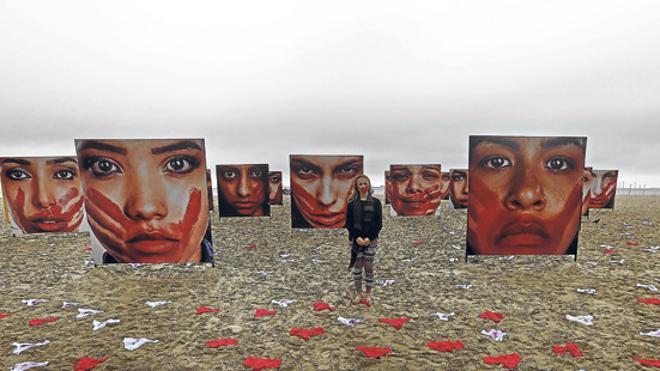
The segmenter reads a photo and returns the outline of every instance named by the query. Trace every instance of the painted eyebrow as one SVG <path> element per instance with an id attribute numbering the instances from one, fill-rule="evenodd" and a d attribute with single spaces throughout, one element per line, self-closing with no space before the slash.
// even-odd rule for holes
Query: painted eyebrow
<path id="1" fill-rule="evenodd" d="M 360 165 L 360 161 L 358 160 L 348 160 L 347 162 L 341 163 L 334 167 L 334 169 L 340 168 L 341 167 L 345 167 L 351 165 Z"/>
<path id="2" fill-rule="evenodd" d="M 109 144 L 94 140 L 85 140 L 80 142 L 78 146 L 78 150 L 81 151 L 88 149 L 94 149 L 111 152 L 119 154 L 126 155 L 127 153 L 126 148 L 121 147 Z"/>
<path id="3" fill-rule="evenodd" d="M 68 163 L 70 162 L 76 164 L 78 163 L 77 159 L 72 157 L 65 157 L 61 158 L 57 158 L 50 160 L 45 161 L 49 164 L 59 164 Z"/>
<path id="4" fill-rule="evenodd" d="M 297 167 L 309 167 L 315 170 L 320 172 L 320 167 L 306 160 L 302 159 L 291 159 L 291 165 Z"/>
<path id="5" fill-rule="evenodd" d="M 266 168 L 266 166 L 258 165 L 256 166 L 250 166 L 248 169 L 248 171 L 260 171 L 265 172 Z"/>
<path id="6" fill-rule="evenodd" d="M 520 146 L 517 142 L 507 139 L 503 138 L 491 137 L 483 137 L 479 138 L 476 138 L 473 144 L 472 143 L 472 148 L 476 147 L 479 144 L 483 142 L 494 144 L 502 145 L 510 148 L 513 150 L 518 150 Z"/>
<path id="7" fill-rule="evenodd" d="M 18 158 L 7 158 L 2 160 L 2 164 L 12 163 L 26 166 L 30 166 L 31 165 L 31 161 L 26 160 Z"/>
<path id="8" fill-rule="evenodd" d="M 549 148 L 566 145 L 574 145 L 583 150 L 585 149 L 584 139 L 579 138 L 554 138 L 545 141 L 542 145 L 542 148 Z"/>
<path id="9" fill-rule="evenodd" d="M 202 151 L 201 146 L 197 143 L 193 141 L 182 141 L 160 147 L 151 149 L 151 154 L 159 154 L 181 150 L 186 149 L 192 149 Z"/>

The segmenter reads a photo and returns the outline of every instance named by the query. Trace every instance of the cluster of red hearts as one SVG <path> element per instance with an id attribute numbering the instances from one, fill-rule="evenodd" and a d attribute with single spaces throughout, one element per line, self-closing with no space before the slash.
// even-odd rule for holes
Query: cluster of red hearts
<path id="1" fill-rule="evenodd" d="M 514 352 L 508 354 L 489 355 L 483 357 L 483 363 L 491 365 L 499 365 L 508 369 L 515 369 L 524 358 L 518 353 Z M 281 358 L 264 358 L 251 355 L 243 360 L 243 365 L 254 370 L 269 369 L 279 369 L 283 363 Z M 430 341 L 425 345 L 431 350 L 450 353 L 465 350 L 465 344 L 459 339 L 449 340 Z M 384 357 L 393 352 L 392 348 L 361 345 L 355 347 L 356 352 L 364 357 L 377 359 Z M 550 350 L 559 356 L 571 356 L 575 358 L 583 357 L 583 352 L 576 343 L 553 344 Z M 326 332 L 323 327 L 306 328 L 292 327 L 290 331 L 290 336 L 295 336 L 307 341 L 313 338 L 323 336 Z M 79 371 L 92 369 L 108 360 L 110 356 L 95 358 L 86 356 L 79 359 L 73 366 L 74 370 Z M 239 339 L 233 338 L 223 338 L 205 341 L 209 348 L 234 347 L 239 346 Z M 407 317 L 398 318 L 379 318 L 378 321 L 399 331 L 413 319 Z M 48 326 L 57 322 L 59 317 L 52 316 L 43 318 L 36 318 L 28 321 L 28 326 Z M 149 342 L 157 342 L 157 340 L 126 338 L 124 342 L 127 349 L 133 350 Z M 480 314 L 479 318 L 499 323 L 505 318 L 504 314 L 487 310 Z M 220 315 L 222 309 L 209 306 L 198 306 L 195 312 L 197 316 L 208 315 Z M 24 362 L 15 364 L 11 370 L 20 371 L 35 367 L 46 366 L 49 362 Z M 337 308 L 328 303 L 321 301 L 313 302 L 312 309 L 317 312 L 328 311 L 334 312 Z M 277 315 L 278 311 L 273 309 L 256 308 L 254 317 L 258 318 Z M 660 360 L 633 358 L 633 360 L 644 366 L 660 367 Z M 30 345 L 14 343 L 19 352 L 30 347 L 48 344 L 48 340 L 44 342 Z M 639 299 L 640 304 L 659 305 L 660 301 L 656 298 Z M 92 315 L 99 312 L 91 309 L 79 309 L 80 316 Z M 12 316 L 7 313 L 0 313 L 0 320 Z M 350 326 L 355 324 L 341 322 Z M 363 302 L 358 304 L 371 305 Z"/>

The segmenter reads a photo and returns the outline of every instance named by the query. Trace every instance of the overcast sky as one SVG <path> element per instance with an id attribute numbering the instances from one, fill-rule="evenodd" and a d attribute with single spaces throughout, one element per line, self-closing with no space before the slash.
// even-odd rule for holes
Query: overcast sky
<path id="1" fill-rule="evenodd" d="M 59 1 L 0 0 L 0 156 L 74 154 L 73 138 L 205 137 L 208 163 L 269 163 L 272 170 L 288 170 L 289 153 L 364 154 L 366 171 L 378 185 L 390 163 L 441 163 L 444 169 L 467 166 L 467 146 L 469 134 L 588 135 L 587 164 L 597 169 L 620 169 L 619 180 L 660 187 L 660 1 L 489 1 L 288 1 L 280 0 L 182 1 Z"/>

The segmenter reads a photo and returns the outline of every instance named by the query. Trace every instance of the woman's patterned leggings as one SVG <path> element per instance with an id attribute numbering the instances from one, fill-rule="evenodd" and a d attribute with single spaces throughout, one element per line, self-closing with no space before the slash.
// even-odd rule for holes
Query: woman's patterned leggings
<path id="1" fill-rule="evenodd" d="M 358 252 L 353 268 L 353 275 L 356 291 L 361 292 L 362 290 L 362 272 L 364 268 L 366 287 L 367 292 L 370 293 L 374 282 L 373 266 L 378 242 L 377 240 L 373 240 L 369 246 L 363 251 Z"/>

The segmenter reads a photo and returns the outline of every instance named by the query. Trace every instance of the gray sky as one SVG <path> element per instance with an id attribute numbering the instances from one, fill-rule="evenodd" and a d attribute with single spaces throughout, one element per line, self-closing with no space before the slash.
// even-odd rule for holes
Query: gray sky
<path id="1" fill-rule="evenodd" d="M 89 1 L 0 1 L 0 155 L 54 155 L 74 153 L 73 139 L 84 137 L 205 137 L 208 163 L 269 163 L 272 170 L 288 170 L 288 153 L 364 154 L 367 173 L 380 185 L 383 171 L 392 163 L 440 162 L 444 168 L 467 166 L 468 134 L 588 135 L 587 164 L 602 169 L 620 169 L 619 180 L 660 187 L 660 1 L 612 1 L 366 1 Z"/>

